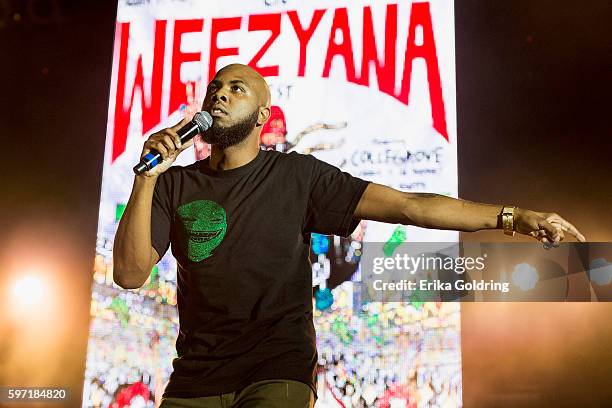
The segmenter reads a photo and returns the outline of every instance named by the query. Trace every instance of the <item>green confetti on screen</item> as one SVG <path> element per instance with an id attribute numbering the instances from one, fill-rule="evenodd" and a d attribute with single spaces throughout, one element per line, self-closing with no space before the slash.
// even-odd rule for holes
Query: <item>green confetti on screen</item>
<path id="1" fill-rule="evenodd" d="M 116 206 L 116 213 L 115 215 L 117 223 L 121 218 L 126 208 L 126 204 L 122 203 L 118 203 Z"/>
<path id="2" fill-rule="evenodd" d="M 112 301 L 108 308 L 116 313 L 117 317 L 121 323 L 124 328 L 128 324 L 130 316 L 129 313 L 129 308 L 125 300 L 115 297 Z"/>
<path id="3" fill-rule="evenodd" d="M 403 225 L 399 225 L 393 232 L 391 236 L 387 242 L 383 245 L 383 251 L 387 257 L 390 257 L 398 246 L 400 246 L 406 239 L 406 230 Z"/>

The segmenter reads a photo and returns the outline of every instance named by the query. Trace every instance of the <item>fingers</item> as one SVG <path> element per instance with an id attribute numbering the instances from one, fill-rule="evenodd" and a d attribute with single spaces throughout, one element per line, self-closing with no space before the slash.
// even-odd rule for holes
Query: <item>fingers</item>
<path id="1" fill-rule="evenodd" d="M 174 144 L 177 150 L 177 154 L 190 147 L 193 145 L 193 139 L 190 140 L 184 143 L 181 142 L 180 137 L 176 132 L 185 125 L 191 121 L 191 119 L 189 116 L 185 116 L 180 122 L 173 126 L 165 130 L 171 135 L 174 142 Z"/>
<path id="2" fill-rule="evenodd" d="M 545 219 L 539 223 L 539 228 L 544 230 L 546 234 L 546 238 L 550 241 L 558 242 L 560 239 L 560 234 L 558 230 L 549 222 Z"/>
<path id="3" fill-rule="evenodd" d="M 530 236 L 545 244 L 549 247 L 557 247 L 561 241 L 565 238 L 564 232 L 568 232 L 574 236 L 578 241 L 585 242 L 586 238 L 570 223 L 555 213 L 535 213 L 535 216 L 530 221 L 528 216 L 525 221 L 529 225 L 527 228 L 529 232 L 525 231 Z"/>
<path id="4" fill-rule="evenodd" d="M 178 151 L 179 153 L 186 149 L 190 147 L 194 144 L 194 140 L 193 138 L 188 141 L 182 144 Z"/>
<path id="5" fill-rule="evenodd" d="M 550 222 L 550 223 L 557 231 L 560 237 L 560 241 L 564 239 L 565 237 L 563 230 L 563 228 L 558 223 L 554 222 Z"/>
<path id="6" fill-rule="evenodd" d="M 581 242 L 585 242 L 586 238 L 570 223 L 558 215 L 553 213 L 546 219 L 549 223 L 558 225 L 562 229 L 560 230 L 566 231 L 573 235 L 577 239 Z"/>
<path id="7" fill-rule="evenodd" d="M 165 159 L 168 155 L 168 150 L 166 146 L 158 140 L 149 138 L 150 139 L 145 142 L 144 146 L 143 155 L 148 153 L 152 150 L 154 150 L 160 153 L 162 157 L 162 159 Z"/>
<path id="8" fill-rule="evenodd" d="M 191 118 L 187 117 L 184 117 L 182 120 L 175 125 L 169 128 L 170 129 L 175 132 L 185 125 L 191 121 Z"/>
<path id="9" fill-rule="evenodd" d="M 165 143 L 169 148 L 171 155 L 176 150 L 180 149 L 182 145 L 180 138 L 180 137 L 176 132 L 176 131 L 171 128 L 167 128 L 163 139 Z"/>
<path id="10" fill-rule="evenodd" d="M 170 127 L 152 135 L 144 144 L 145 149 L 154 150 L 158 151 L 161 154 L 163 161 L 170 157 L 173 157 L 180 152 L 181 145 L 180 138 L 176 132 Z"/>
<path id="11" fill-rule="evenodd" d="M 176 157 L 179 153 L 193 145 L 193 139 L 183 144 L 181 141 L 177 131 L 191 121 L 191 117 L 184 117 L 183 119 L 173 126 L 162 130 L 150 136 L 148 140 L 145 142 L 142 154 L 143 156 L 151 150 L 157 150 L 161 155 L 163 160 Z"/>
<path id="12" fill-rule="evenodd" d="M 559 224 L 558 224 L 554 222 L 549 222 L 550 224 L 553 228 L 555 232 L 555 236 L 557 237 L 556 241 L 560 241 L 564 239 L 566 237 L 565 236 L 562 229 Z"/>
<path id="13" fill-rule="evenodd" d="M 149 143 L 151 147 L 159 152 L 164 160 L 173 155 L 176 149 L 176 146 L 172 137 L 168 134 L 161 134 L 155 136 Z"/>
<path id="14" fill-rule="evenodd" d="M 539 230 L 533 231 L 528 234 L 529 235 L 541 242 L 545 244 L 547 244 L 551 243 L 551 240 L 547 237 L 547 233 L 546 230 L 543 229 Z M 553 241 L 555 246 L 559 246 L 557 241 Z"/>
<path id="15" fill-rule="evenodd" d="M 535 231 L 536 239 L 538 239 L 543 245 L 544 249 L 549 250 L 552 248 L 556 248 L 560 245 L 558 241 L 551 241 L 547 236 L 547 232 L 544 230 L 540 230 L 536 232 Z"/>

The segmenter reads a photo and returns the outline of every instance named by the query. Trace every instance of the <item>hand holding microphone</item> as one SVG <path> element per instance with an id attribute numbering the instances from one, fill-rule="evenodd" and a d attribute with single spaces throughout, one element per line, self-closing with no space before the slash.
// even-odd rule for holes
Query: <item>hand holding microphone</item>
<path id="1" fill-rule="evenodd" d="M 164 129 L 150 136 L 144 144 L 140 163 L 133 168 L 135 175 L 143 174 L 148 177 L 154 177 L 166 171 L 174 162 L 177 156 L 184 150 L 193 145 L 193 137 L 202 132 L 206 131 L 212 125 L 212 118 L 208 112 L 203 111 L 196 113 L 192 120 L 184 119 L 176 125 L 172 127 Z"/>

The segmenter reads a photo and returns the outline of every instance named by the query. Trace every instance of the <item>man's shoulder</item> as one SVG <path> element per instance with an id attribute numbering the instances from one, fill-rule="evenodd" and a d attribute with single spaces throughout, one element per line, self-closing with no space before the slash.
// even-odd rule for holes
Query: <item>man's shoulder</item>
<path id="1" fill-rule="evenodd" d="M 289 166 L 292 168 L 310 167 L 315 159 L 313 156 L 306 154 L 299 153 L 294 151 L 288 152 L 281 152 L 273 150 L 264 150 L 263 153 L 265 159 L 261 163 L 270 162 L 275 166 Z M 181 178 L 186 174 L 195 172 L 199 172 L 207 159 L 201 159 L 191 164 L 185 165 L 173 165 L 158 177 L 167 180 Z"/>
<path id="2" fill-rule="evenodd" d="M 298 164 L 303 163 L 307 163 L 314 158 L 310 155 L 299 153 L 295 151 L 285 152 L 281 152 L 273 150 L 268 150 L 270 151 L 265 151 L 266 153 L 271 159 L 280 160 L 287 163 Z"/>

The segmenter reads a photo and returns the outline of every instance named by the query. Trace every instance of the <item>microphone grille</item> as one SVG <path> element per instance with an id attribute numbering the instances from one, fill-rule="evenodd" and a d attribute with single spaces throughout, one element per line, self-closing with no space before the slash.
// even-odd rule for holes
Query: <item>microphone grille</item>
<path id="1" fill-rule="evenodd" d="M 199 111 L 201 112 L 196 113 L 194 117 L 193 116 L 193 121 L 195 121 L 198 127 L 200 132 L 203 132 L 207 130 L 212 124 L 213 120 L 211 116 L 208 112 L 204 111 Z"/>

